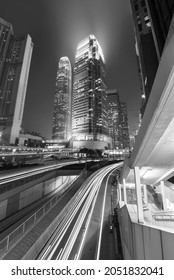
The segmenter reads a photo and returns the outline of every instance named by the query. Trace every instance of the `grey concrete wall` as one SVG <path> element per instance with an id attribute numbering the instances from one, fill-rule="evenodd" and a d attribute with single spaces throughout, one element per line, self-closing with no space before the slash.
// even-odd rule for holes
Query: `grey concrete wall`
<path id="1" fill-rule="evenodd" d="M 64 183 L 67 176 L 56 176 L 56 172 L 52 172 L 52 174 L 51 175 L 47 175 L 42 178 L 36 180 L 22 185 L 7 192 L 1 196 L 0 207 L 0 220 L 2 220 L 12 215 L 13 214 L 29 205 L 45 196 L 61 186 Z M 51 177 L 54 177 L 50 179 L 47 179 L 51 176 Z"/>
<path id="2" fill-rule="evenodd" d="M 124 259 L 141 260 L 143 259 L 148 260 L 174 260 L 174 231 L 172 230 L 161 228 L 160 227 L 143 224 L 136 222 L 136 217 L 135 208 L 131 205 L 125 205 L 119 209 L 118 214 L 119 212 L 119 221 L 123 253 Z"/>

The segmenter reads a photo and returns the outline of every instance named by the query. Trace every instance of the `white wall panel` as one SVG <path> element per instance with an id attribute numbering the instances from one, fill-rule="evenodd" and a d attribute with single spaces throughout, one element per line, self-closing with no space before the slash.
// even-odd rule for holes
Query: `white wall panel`
<path id="1" fill-rule="evenodd" d="M 163 247 L 163 251 L 164 259 L 169 260 L 174 260 L 174 233 L 161 232 L 162 241 Z"/>

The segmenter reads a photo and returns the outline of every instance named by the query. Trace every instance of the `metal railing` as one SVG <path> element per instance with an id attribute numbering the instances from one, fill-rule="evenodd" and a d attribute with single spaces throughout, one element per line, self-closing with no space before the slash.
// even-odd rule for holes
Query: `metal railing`
<path id="1" fill-rule="evenodd" d="M 14 230 L 6 237 L 1 241 L 0 242 L 0 258 L 8 251 L 28 232 L 54 207 L 60 198 L 60 193 L 52 198 L 44 205 L 31 216 L 24 222 Z M 69 181 L 68 184 L 65 180 L 62 185 L 67 183 L 66 187 L 66 189 L 71 185 L 73 184 L 77 177 L 76 175 L 76 177 L 71 180 L 69 180 L 72 178 L 68 177 Z"/>

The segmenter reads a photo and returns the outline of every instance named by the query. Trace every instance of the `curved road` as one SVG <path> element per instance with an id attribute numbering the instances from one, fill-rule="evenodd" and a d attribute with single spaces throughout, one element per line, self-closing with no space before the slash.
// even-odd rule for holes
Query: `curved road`
<path id="1" fill-rule="evenodd" d="M 122 166 L 122 163 L 116 163 L 103 168 L 93 173 L 80 188 L 76 195 L 68 203 L 63 211 L 58 215 L 61 215 L 61 221 L 58 225 L 57 228 L 38 257 L 38 259 L 80 259 L 84 260 L 99 259 L 116 259 L 116 254 L 114 244 L 114 235 L 110 231 L 111 195 L 111 184 L 108 184 L 111 173 Z"/>

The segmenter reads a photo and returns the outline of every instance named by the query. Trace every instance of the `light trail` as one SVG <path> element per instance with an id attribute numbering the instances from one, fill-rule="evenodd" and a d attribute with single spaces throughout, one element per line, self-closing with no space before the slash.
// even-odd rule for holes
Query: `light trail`
<path id="1" fill-rule="evenodd" d="M 102 218 L 101 216 L 100 230 L 99 237 L 98 246 L 96 260 L 99 260 L 100 253 L 101 243 L 102 234 L 103 226 L 104 214 L 105 210 L 106 196 L 108 183 L 110 176 L 113 172 L 113 169 L 110 174 L 109 173 L 106 181 L 105 188 L 105 189 L 103 201 L 102 212 Z"/>
<path id="2" fill-rule="evenodd" d="M 89 215 L 85 226 L 85 230 L 84 234 L 82 238 L 82 241 L 81 241 L 79 249 L 76 255 L 75 256 L 77 260 L 79 260 L 81 256 L 82 252 L 82 251 L 86 237 L 89 225 L 92 215 L 94 208 L 97 198 L 98 192 L 97 193 L 93 201 L 91 210 Z M 99 189 L 98 190 L 99 192 Z"/>
<path id="3" fill-rule="evenodd" d="M 44 259 L 51 259 L 55 252 L 62 239 L 70 224 L 79 209 L 84 201 L 90 190 L 90 184 L 86 183 L 84 189 L 84 183 L 81 187 L 76 195 L 76 197 L 71 199 L 67 205 L 59 215 L 61 216 L 61 214 L 63 216 L 61 222 L 60 222 L 58 227 L 54 235 L 51 239 L 49 243 L 49 246 L 51 243 L 51 246 L 49 252 L 44 257 Z M 64 212 L 66 212 L 64 216 L 63 215 Z M 68 209 L 67 213 L 66 210 L 66 209 Z M 40 257 L 37 258 L 40 259 Z"/>
<path id="4" fill-rule="evenodd" d="M 44 167 L 37 168 L 33 170 L 29 171 L 18 172 L 17 174 L 11 174 L 7 176 L 0 176 L 0 185 L 11 182 L 31 176 L 39 174 L 47 171 L 51 171 L 62 167 L 64 166 L 71 165 L 75 163 L 77 163 L 77 161 L 73 161 L 71 162 L 61 163 L 48 166 Z"/>
<path id="5" fill-rule="evenodd" d="M 94 208 L 97 198 L 97 196 L 96 195 L 91 211 L 89 215 L 89 218 L 88 218 L 86 227 L 85 232 L 82 238 L 81 245 L 80 243 L 79 249 L 76 255 L 76 259 L 80 259 L 84 245 L 88 230 L 91 219 L 93 212 Z M 103 170 L 102 169 L 102 173 L 101 182 L 107 174 L 107 173 L 111 172 L 111 173 L 116 169 L 121 167 L 122 165 L 122 163 L 118 163 L 120 164 L 115 164 L 113 167 L 113 165 L 108 167 Z M 97 257 L 99 254 L 100 246 L 98 246 L 98 248 Z M 101 233 L 100 234 L 100 238 L 98 239 L 100 239 L 99 243 L 101 244 Z M 102 231 L 102 226 L 100 226 L 100 232 L 103 232 Z M 102 212 L 103 214 L 104 217 L 104 207 Z M 101 176 L 99 173 L 98 176 L 100 175 Z M 101 225 L 103 223 L 102 221 Z M 99 193 L 99 188 L 98 191 Z M 107 187 L 107 184 L 106 185 Z M 99 187 L 100 189 L 100 186 Z"/>
<path id="6" fill-rule="evenodd" d="M 80 210 L 79 214 L 74 224 L 70 234 L 65 243 L 57 255 L 56 259 L 67 260 L 72 252 L 72 251 L 86 218 L 85 230 L 83 233 L 81 241 L 79 246 L 78 253 L 74 254 L 76 259 L 80 259 L 84 246 L 89 226 L 94 209 L 102 182 L 104 178 L 108 173 L 112 173 L 117 168 L 121 167 L 122 163 L 118 163 L 100 169 L 93 173 L 83 184 L 75 195 L 69 201 L 65 208 L 60 212 L 59 217 L 60 215 L 59 225 L 50 239 L 42 254 L 43 255 L 37 259 L 52 259 L 54 255 L 65 235 L 70 226 L 72 226 L 72 222 L 76 216 L 79 210 Z M 105 203 L 106 190 L 109 178 L 108 176 L 105 186 L 105 192 L 102 209 L 99 238 L 98 244 L 97 255 L 97 259 L 99 258 L 102 232 Z"/>
<path id="7" fill-rule="evenodd" d="M 70 254 L 75 242 L 78 235 L 83 224 L 89 209 L 91 205 L 94 200 L 94 197 L 96 197 L 97 192 L 99 189 L 99 183 L 95 185 L 95 186 L 90 192 L 87 198 L 79 216 L 68 239 L 66 243 L 66 247 L 65 245 L 64 250 L 62 253 L 61 259 L 66 260 L 67 260 Z M 92 186 L 93 188 L 93 185 Z"/>

